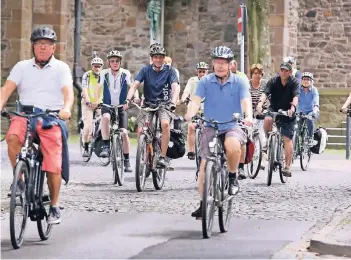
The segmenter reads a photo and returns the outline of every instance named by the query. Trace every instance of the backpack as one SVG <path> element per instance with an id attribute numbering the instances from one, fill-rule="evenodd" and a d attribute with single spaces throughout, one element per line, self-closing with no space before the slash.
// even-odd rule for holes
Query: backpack
<path id="1" fill-rule="evenodd" d="M 172 159 L 177 159 L 183 157 L 185 153 L 185 144 L 184 135 L 182 131 L 180 130 L 171 129 L 170 132 L 170 140 L 169 142 L 166 156 Z"/>
<path id="2" fill-rule="evenodd" d="M 319 127 L 314 133 L 314 146 L 313 146 L 310 148 L 311 152 L 315 154 L 319 154 L 323 153 L 326 147 L 327 142 L 328 138 L 327 132 L 325 128 L 321 127 Z"/>
<path id="3" fill-rule="evenodd" d="M 100 128 L 96 134 L 94 141 L 94 152 L 98 158 L 99 156 L 100 158 L 100 154 L 102 151 L 103 142 L 102 137 L 101 130 Z"/>

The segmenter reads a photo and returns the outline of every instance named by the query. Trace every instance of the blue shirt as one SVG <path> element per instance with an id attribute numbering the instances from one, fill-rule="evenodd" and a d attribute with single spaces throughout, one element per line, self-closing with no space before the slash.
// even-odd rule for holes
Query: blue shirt
<path id="1" fill-rule="evenodd" d="M 153 64 L 144 66 L 138 74 L 136 80 L 140 82 L 144 82 L 144 93 L 145 101 L 149 103 L 170 102 L 172 98 L 172 93 L 171 84 L 175 82 L 179 84 L 176 73 L 174 68 L 168 65 L 164 64 L 160 72 L 156 72 L 153 68 Z"/>
<path id="2" fill-rule="evenodd" d="M 227 81 L 223 84 L 219 83 L 214 73 L 209 74 L 209 75 L 202 77 L 198 84 L 197 89 L 195 95 L 201 98 L 205 98 L 204 105 L 204 115 L 207 120 L 213 119 L 220 122 L 229 121 L 231 120 L 234 113 L 239 113 L 242 115 L 241 101 L 246 98 L 250 98 L 250 90 L 249 81 L 246 79 L 231 73 Z M 218 125 L 220 130 L 226 130 L 231 129 L 237 127 L 235 122 L 227 124 L 222 124 Z"/>
<path id="3" fill-rule="evenodd" d="M 319 106 L 319 95 L 318 91 L 316 87 L 312 86 L 309 87 L 307 92 L 305 92 L 303 87 L 301 85 L 300 90 L 300 92 L 298 105 L 297 112 L 302 112 L 307 114 L 313 111 L 313 109 L 315 106 Z"/>

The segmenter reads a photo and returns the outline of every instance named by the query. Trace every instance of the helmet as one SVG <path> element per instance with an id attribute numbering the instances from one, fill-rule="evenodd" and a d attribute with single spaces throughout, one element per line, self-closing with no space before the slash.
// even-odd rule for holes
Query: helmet
<path id="1" fill-rule="evenodd" d="M 164 56 L 166 55 L 166 51 L 162 45 L 158 43 L 153 43 L 155 44 L 150 45 L 150 55 L 151 57 L 155 55 L 164 55 Z"/>
<path id="2" fill-rule="evenodd" d="M 209 65 L 205 62 L 200 62 L 196 64 L 196 69 L 204 69 L 208 70 L 209 69 Z"/>
<path id="3" fill-rule="evenodd" d="M 296 61 L 294 57 L 290 56 L 288 56 L 284 58 L 283 62 L 287 62 L 291 64 L 295 64 Z"/>
<path id="4" fill-rule="evenodd" d="M 116 50 L 114 50 L 110 51 L 107 55 L 107 59 L 110 59 L 112 57 L 118 57 L 122 59 L 123 57 L 122 53 L 121 52 Z"/>
<path id="5" fill-rule="evenodd" d="M 40 27 L 38 28 L 33 30 L 32 34 L 31 35 L 31 39 L 30 37 L 31 42 L 34 42 L 40 39 L 46 39 L 51 40 L 55 42 L 57 41 L 57 37 L 55 31 L 52 29 L 48 27 Z"/>
<path id="6" fill-rule="evenodd" d="M 304 79 L 302 78 L 307 77 L 311 79 L 312 81 L 313 79 L 313 74 L 309 72 L 303 72 L 302 75 L 302 77 L 300 78 Z"/>
<path id="7" fill-rule="evenodd" d="M 103 60 L 99 57 L 94 57 L 91 62 L 91 65 L 96 64 L 104 65 L 102 64 L 104 64 Z"/>
<path id="8" fill-rule="evenodd" d="M 215 47 L 211 54 L 211 57 L 214 58 L 220 58 L 227 59 L 229 61 L 233 60 L 234 56 L 234 55 L 231 49 L 225 46 L 217 46 L 219 47 Z"/>

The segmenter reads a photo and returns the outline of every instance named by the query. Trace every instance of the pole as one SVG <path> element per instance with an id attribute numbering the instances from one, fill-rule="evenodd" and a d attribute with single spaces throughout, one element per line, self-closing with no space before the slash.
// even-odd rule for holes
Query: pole
<path id="1" fill-rule="evenodd" d="M 346 127 L 346 159 L 349 160 L 350 158 L 350 124 L 351 110 L 349 110 L 348 114 L 347 112 Z"/>
<path id="2" fill-rule="evenodd" d="M 241 72 L 245 72 L 245 43 L 246 25 L 246 6 L 243 2 L 243 4 L 240 4 L 242 17 L 242 35 L 240 53 L 240 59 L 241 63 L 240 66 L 240 70 Z"/>

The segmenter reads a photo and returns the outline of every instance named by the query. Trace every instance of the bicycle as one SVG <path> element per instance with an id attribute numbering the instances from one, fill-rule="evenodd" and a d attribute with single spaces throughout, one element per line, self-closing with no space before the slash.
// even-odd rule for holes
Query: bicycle
<path id="1" fill-rule="evenodd" d="M 87 157 L 83 157 L 83 154 L 85 149 L 83 139 L 83 129 L 84 125 L 82 119 L 81 119 L 79 123 L 80 127 L 80 152 L 84 162 L 89 162 L 92 156 L 92 154 L 95 149 L 95 139 L 97 135 L 99 129 L 101 118 L 101 114 L 97 116 L 96 110 L 101 108 L 99 107 L 95 109 L 94 110 L 93 115 L 92 130 L 93 128 L 91 135 L 91 141 L 88 148 L 88 152 L 89 156 Z M 107 166 L 109 162 L 104 159 L 106 158 L 99 157 L 98 155 L 98 157 L 100 161 L 103 166 Z"/>
<path id="2" fill-rule="evenodd" d="M 109 159 L 110 159 L 112 163 L 113 175 L 113 183 L 123 187 L 124 181 L 124 160 L 123 145 L 122 132 L 119 126 L 119 122 L 118 109 L 123 107 L 123 105 L 113 105 L 101 104 L 101 106 L 111 109 L 110 137 L 110 155 Z"/>
<path id="3" fill-rule="evenodd" d="M 248 175 L 251 179 L 255 179 L 257 176 L 261 168 L 262 161 L 263 155 L 262 149 L 262 145 L 259 132 L 263 123 L 262 117 L 258 116 L 254 119 L 254 125 L 252 129 L 253 130 L 249 132 L 249 137 L 254 143 L 255 151 L 251 162 L 247 164 L 247 167 L 246 167 Z"/>
<path id="4" fill-rule="evenodd" d="M 152 173 L 153 184 L 156 190 L 160 190 L 164 187 L 165 176 L 167 168 L 156 168 L 157 161 L 161 154 L 161 138 L 162 134 L 161 123 L 157 113 L 156 113 L 159 109 L 163 108 L 167 108 L 167 104 L 160 104 L 154 108 L 145 107 L 141 107 L 135 103 L 131 103 L 137 107 L 139 111 L 149 112 L 153 112 L 154 113 L 151 120 L 148 116 L 138 140 L 136 159 L 135 175 L 136 185 L 137 191 L 140 192 L 144 190 L 146 180 L 150 175 Z"/>
<path id="5" fill-rule="evenodd" d="M 240 114 L 234 114 L 232 120 L 225 122 L 219 122 L 212 119 L 208 120 L 204 118 L 196 116 L 193 119 L 214 125 L 215 133 L 213 140 L 209 144 L 210 155 L 206 158 L 205 175 L 203 184 L 202 205 L 202 232 L 204 238 L 210 238 L 212 232 L 213 220 L 216 209 L 218 208 L 219 228 L 222 233 L 227 232 L 229 227 L 232 214 L 233 205 L 232 205 L 234 196 L 228 194 L 229 180 L 229 173 L 227 169 L 226 157 L 225 153 L 224 144 L 219 136 L 219 131 L 218 124 L 226 124 L 234 122 L 241 124 Z"/>
<path id="6" fill-rule="evenodd" d="M 303 171 L 307 170 L 311 159 L 312 153 L 309 146 L 310 144 L 310 140 L 309 133 L 307 125 L 307 120 L 313 120 L 314 118 L 313 116 L 304 114 L 305 113 L 300 112 L 297 116 L 297 130 L 294 134 L 293 140 L 294 150 L 292 163 L 298 156 L 300 159 L 300 166 Z M 305 162 L 304 159 L 308 159 Z"/>
<path id="7" fill-rule="evenodd" d="M 271 115 L 273 119 L 273 123 L 272 130 L 268 134 L 268 148 L 267 146 L 268 164 L 267 186 L 271 186 L 273 172 L 275 172 L 278 168 L 281 182 L 286 184 L 287 177 L 283 175 L 282 171 L 285 159 L 284 150 L 284 144 L 283 137 L 281 134 L 281 127 L 277 127 L 276 120 L 276 115 L 284 116 L 288 116 L 288 112 L 280 109 L 278 112 L 273 112 L 269 111 L 265 114 Z"/>
<path id="8" fill-rule="evenodd" d="M 27 119 L 27 127 L 25 140 L 20 152 L 17 156 L 16 163 L 14 170 L 13 182 L 11 187 L 10 210 L 10 230 L 11 242 L 14 249 L 20 248 L 24 239 L 24 234 L 28 216 L 33 221 L 37 222 L 38 233 L 41 240 L 47 240 L 51 234 L 53 225 L 46 224 L 51 200 L 49 195 L 44 194 L 45 174 L 42 170 L 42 154 L 40 151 L 40 141 L 37 148 L 33 144 L 38 140 L 32 138 L 31 120 L 38 117 L 47 116 L 58 117 L 58 111 L 45 110 L 46 112 L 35 114 L 23 114 L 15 112 L 9 112 L 5 110 L 1 113 L 2 116 L 10 118 L 10 115 L 22 117 Z M 21 214 L 23 218 L 20 224 L 20 230 L 17 238 L 16 233 L 16 225 L 15 212 L 16 206 L 19 206 L 23 209 Z"/>

